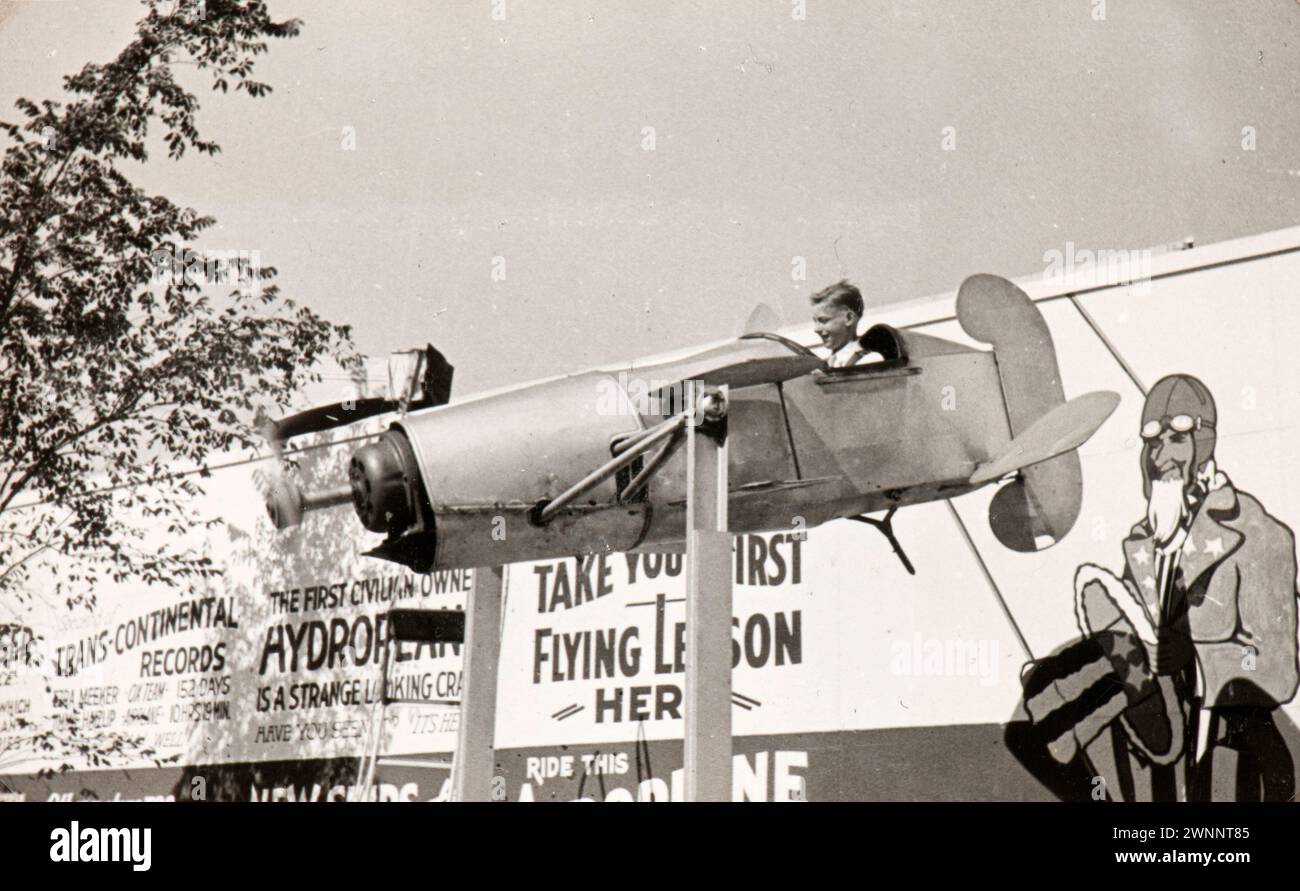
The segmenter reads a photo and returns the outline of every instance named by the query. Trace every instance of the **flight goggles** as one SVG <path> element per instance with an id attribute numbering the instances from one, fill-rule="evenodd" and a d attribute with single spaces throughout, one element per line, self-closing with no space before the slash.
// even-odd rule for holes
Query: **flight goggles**
<path id="1" fill-rule="evenodd" d="M 1215 424 L 1211 421 L 1206 421 L 1198 416 L 1194 417 L 1186 414 L 1180 414 L 1162 419 L 1154 419 L 1145 423 L 1141 429 L 1141 438 L 1149 440 L 1157 438 L 1166 427 L 1178 433 L 1184 433 L 1205 428 L 1213 429 Z"/>

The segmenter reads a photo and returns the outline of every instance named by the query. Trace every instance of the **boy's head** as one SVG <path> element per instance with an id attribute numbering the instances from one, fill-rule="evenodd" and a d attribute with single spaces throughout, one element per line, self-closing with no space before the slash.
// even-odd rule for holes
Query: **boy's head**
<path id="1" fill-rule="evenodd" d="M 858 288 L 846 281 L 842 280 L 812 295 L 811 302 L 813 306 L 815 330 L 825 346 L 834 352 L 857 338 L 857 327 L 864 311 L 863 299 Z"/>

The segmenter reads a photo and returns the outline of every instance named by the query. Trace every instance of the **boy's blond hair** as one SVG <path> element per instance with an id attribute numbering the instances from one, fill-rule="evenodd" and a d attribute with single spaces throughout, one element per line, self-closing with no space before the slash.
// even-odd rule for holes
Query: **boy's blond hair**
<path id="1" fill-rule="evenodd" d="M 861 318 L 864 313 L 864 301 L 858 288 L 846 280 L 841 280 L 812 295 L 809 301 L 815 306 L 825 303 L 848 309 Z"/>

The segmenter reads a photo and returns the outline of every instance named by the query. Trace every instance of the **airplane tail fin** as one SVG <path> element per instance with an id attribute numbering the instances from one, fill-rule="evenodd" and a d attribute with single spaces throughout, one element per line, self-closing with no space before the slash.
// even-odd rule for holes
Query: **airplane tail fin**
<path id="1" fill-rule="evenodd" d="M 999 276 L 981 274 L 968 277 L 959 288 L 956 305 L 958 321 L 969 336 L 994 347 L 1013 440 L 1025 434 L 1036 422 L 1066 403 L 1051 332 L 1037 307 L 1018 286 Z M 989 506 L 991 530 L 1003 545 L 1018 552 L 1033 552 L 1047 548 L 1069 533 L 1079 515 L 1082 496 L 1082 473 L 1077 451 L 1073 448 L 1032 464 L 1022 459 L 1007 470 L 1019 469 L 1017 478 L 1000 488 Z M 1036 431 L 1030 439 L 1042 439 Z"/>

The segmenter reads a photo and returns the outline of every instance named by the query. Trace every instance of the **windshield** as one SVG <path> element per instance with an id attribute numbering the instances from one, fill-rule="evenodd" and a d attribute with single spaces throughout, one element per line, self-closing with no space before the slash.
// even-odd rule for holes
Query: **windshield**
<path id="1" fill-rule="evenodd" d="M 811 349 L 779 334 L 763 332 L 755 332 L 742 335 L 740 339 L 767 339 L 781 344 L 789 349 L 798 355 L 811 356 L 817 355 Z"/>

